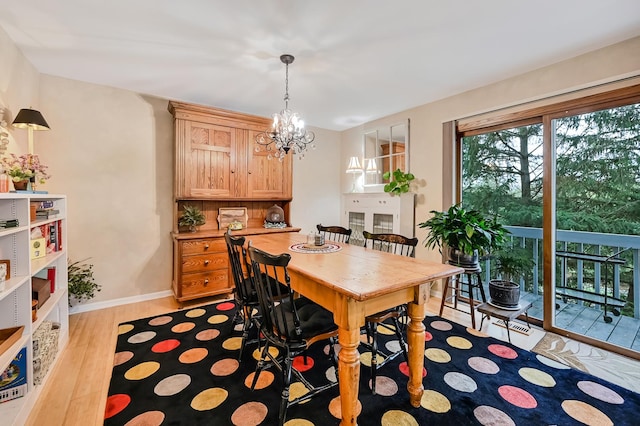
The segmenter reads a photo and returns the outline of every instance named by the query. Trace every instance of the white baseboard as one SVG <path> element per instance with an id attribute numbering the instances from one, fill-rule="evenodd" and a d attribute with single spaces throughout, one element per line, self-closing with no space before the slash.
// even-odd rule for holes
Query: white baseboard
<path id="1" fill-rule="evenodd" d="M 174 295 L 170 289 L 163 291 L 134 296 L 93 303 L 80 304 L 69 308 L 69 315 L 73 314 L 85 312 L 117 306 L 133 303 L 161 298 Z"/>

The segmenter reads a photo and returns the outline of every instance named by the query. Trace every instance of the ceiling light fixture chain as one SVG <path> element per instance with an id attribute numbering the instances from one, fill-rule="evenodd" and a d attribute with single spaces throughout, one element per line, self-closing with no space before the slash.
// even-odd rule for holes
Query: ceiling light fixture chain
<path id="1" fill-rule="evenodd" d="M 256 151 L 267 151 L 269 160 L 274 157 L 282 161 L 290 150 L 301 159 L 310 145 L 312 149 L 316 149 L 313 143 L 316 134 L 310 131 L 306 131 L 304 127 L 304 122 L 297 113 L 290 111 L 288 107 L 289 96 L 288 87 L 289 78 L 288 71 L 288 66 L 295 60 L 294 56 L 288 54 L 284 54 L 279 58 L 285 65 L 285 109 L 272 115 L 273 119 L 270 129 L 260 133 L 256 137 Z"/>

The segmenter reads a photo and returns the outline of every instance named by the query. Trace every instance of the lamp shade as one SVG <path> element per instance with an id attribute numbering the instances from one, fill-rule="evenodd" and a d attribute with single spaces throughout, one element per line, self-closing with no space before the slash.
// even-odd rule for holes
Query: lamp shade
<path id="1" fill-rule="evenodd" d="M 362 171 L 363 170 L 360 164 L 359 159 L 358 157 L 354 156 L 353 155 L 350 159 L 348 167 L 346 171 L 348 173 L 357 173 Z"/>
<path id="2" fill-rule="evenodd" d="M 49 130 L 50 128 L 48 124 L 40 112 L 36 110 L 30 109 L 21 109 L 12 123 L 14 127 L 21 128 L 30 128 L 34 130 Z"/>
<path id="3" fill-rule="evenodd" d="M 371 174 L 377 174 L 378 172 L 377 164 L 375 159 L 371 158 L 372 159 L 367 159 L 365 160 L 366 164 L 366 173 Z"/>

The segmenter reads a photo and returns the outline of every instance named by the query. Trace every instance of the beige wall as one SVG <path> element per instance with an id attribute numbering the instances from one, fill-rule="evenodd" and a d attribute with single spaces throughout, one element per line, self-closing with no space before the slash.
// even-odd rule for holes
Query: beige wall
<path id="1" fill-rule="evenodd" d="M 173 134 L 172 117 L 167 108 L 167 101 L 130 92 L 45 75 L 41 76 L 40 107 L 52 129 L 39 135 L 36 151 L 50 168 L 53 177 L 46 186 L 49 191 L 68 194 L 68 254 L 74 261 L 90 257 L 90 262 L 95 264 L 95 276 L 103 288 L 94 301 L 106 300 L 169 290 L 171 282 L 172 249 L 170 235 L 172 227 L 172 154 Z"/>
<path id="2" fill-rule="evenodd" d="M 339 207 L 340 199 L 337 195 L 340 191 L 342 165 L 340 147 L 341 140 L 339 132 L 324 129 L 312 128 L 316 136 L 316 150 L 309 150 L 302 161 L 295 157 L 293 168 L 294 173 L 293 180 L 293 200 L 291 208 L 291 221 L 294 226 L 302 228 L 301 232 L 306 233 L 315 230 L 318 223 L 327 224 L 339 224 L 340 220 L 339 213 Z"/>
<path id="3" fill-rule="evenodd" d="M 172 121 L 167 109 L 167 101 L 127 91 L 38 74 L 0 29 L 0 52 L 4 61 L 0 71 L 0 103 L 10 109 L 9 123 L 20 108 L 31 106 L 44 114 L 53 130 L 35 133 L 35 149 L 54 177 L 42 188 L 69 196 L 68 246 L 69 256 L 74 259 L 90 258 L 95 267 L 95 276 L 104 289 L 94 300 L 97 307 L 122 298 L 133 298 L 169 290 L 171 280 L 172 176 Z M 319 222 L 337 224 L 340 220 L 340 194 L 349 190 L 352 178 L 344 173 L 349 156 L 361 154 L 361 135 L 363 130 L 411 118 L 411 168 L 423 185 L 419 190 L 416 221 L 427 219 L 429 210 L 442 208 L 442 122 L 463 117 L 631 75 L 640 73 L 640 37 L 623 43 L 512 79 L 396 114 L 340 133 L 316 128 L 317 149 L 307 154 L 305 160 L 294 162 L 294 200 L 291 211 L 292 223 L 307 232 Z M 18 129 L 11 129 L 9 152 L 26 152 L 27 133 Z M 438 259 L 437 254 L 420 247 L 417 256 Z"/>

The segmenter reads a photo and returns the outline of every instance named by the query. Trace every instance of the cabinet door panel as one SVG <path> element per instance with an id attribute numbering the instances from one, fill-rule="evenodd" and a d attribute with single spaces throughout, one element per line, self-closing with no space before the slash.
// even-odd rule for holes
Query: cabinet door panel
<path id="1" fill-rule="evenodd" d="M 194 122 L 186 122 L 185 130 L 187 141 L 187 149 L 184 153 L 185 157 L 184 179 L 185 191 L 191 197 L 230 197 L 233 192 L 233 184 L 231 178 L 232 167 L 235 162 L 234 154 L 236 147 L 236 136 L 235 129 L 227 127 Z"/>
<path id="2" fill-rule="evenodd" d="M 249 130 L 247 144 L 248 170 L 248 196 L 253 198 L 272 199 L 284 199 L 291 198 L 292 194 L 291 183 L 291 174 L 292 158 L 293 154 L 288 154 L 282 162 L 275 158 L 268 159 L 268 152 L 261 151 L 257 153 L 255 149 L 256 146 L 255 139 L 257 131 Z"/>

